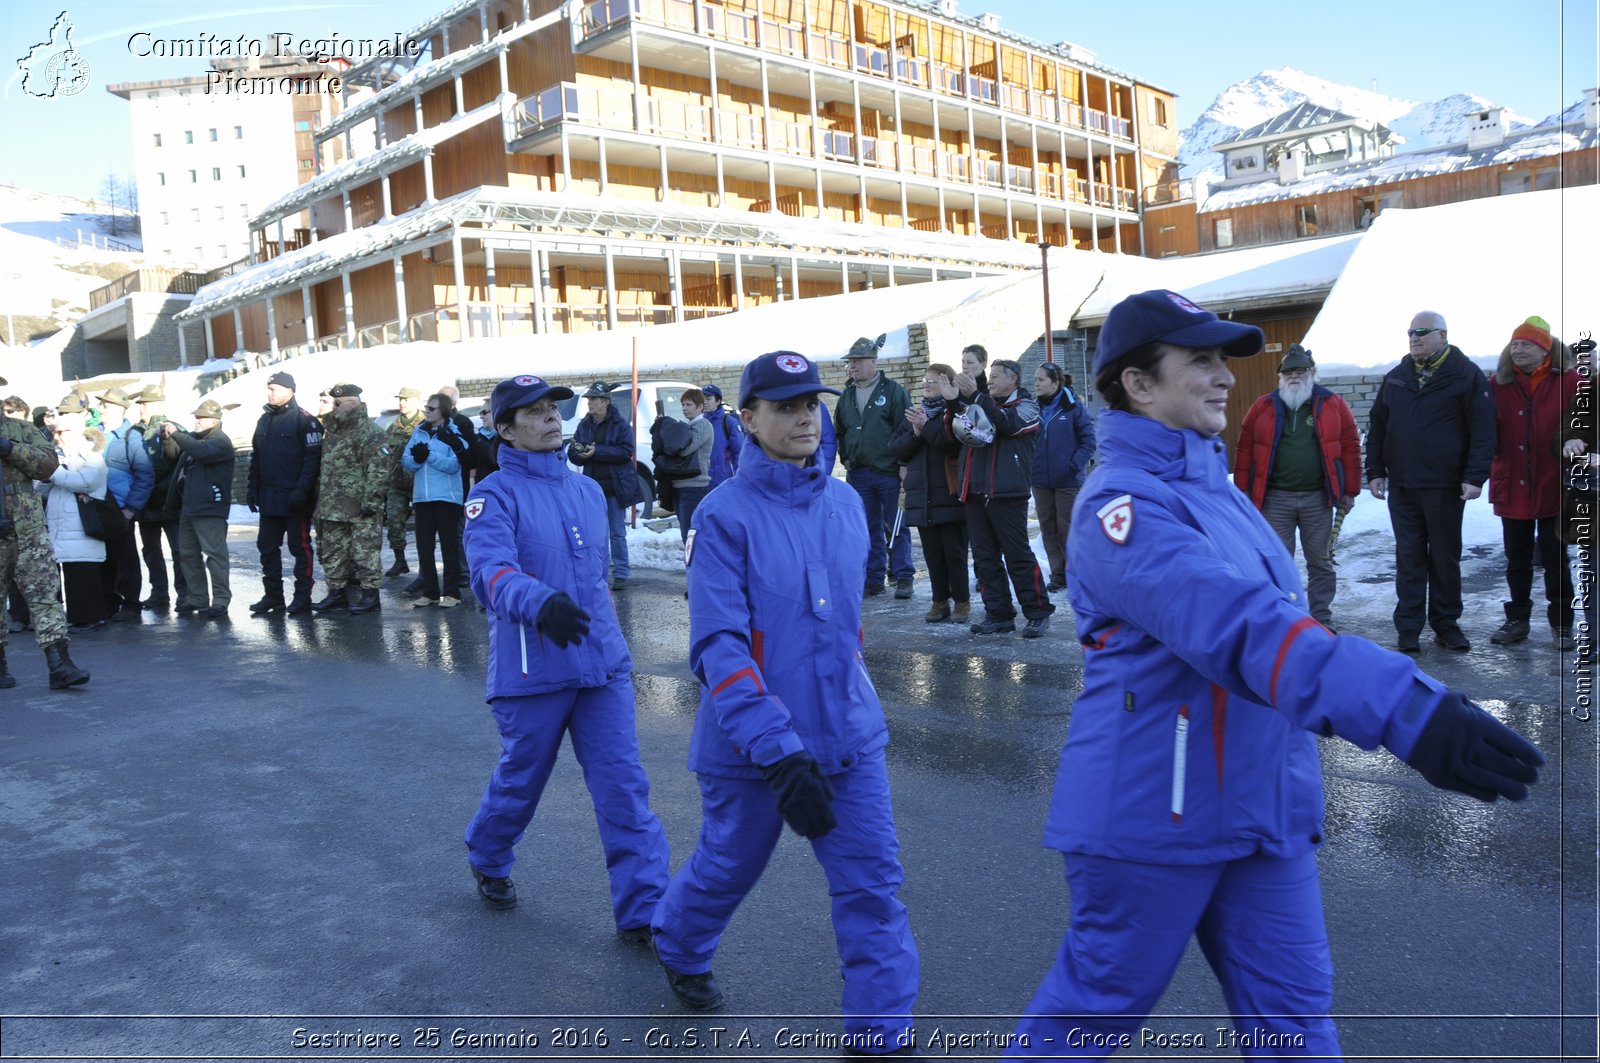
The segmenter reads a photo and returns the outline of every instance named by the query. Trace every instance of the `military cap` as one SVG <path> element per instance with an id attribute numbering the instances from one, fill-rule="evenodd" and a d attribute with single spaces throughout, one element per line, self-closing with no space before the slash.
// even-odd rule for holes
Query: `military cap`
<path id="1" fill-rule="evenodd" d="M 224 412 L 223 407 L 213 399 L 205 399 L 193 412 L 193 416 L 200 418 L 209 418 L 221 420 Z"/>
<path id="2" fill-rule="evenodd" d="M 846 360 L 851 360 L 864 358 L 871 359 L 876 359 L 879 355 L 878 345 L 871 339 L 867 337 L 859 337 L 851 346 L 846 356 Z"/>
<path id="3" fill-rule="evenodd" d="M 327 390 L 328 395 L 333 398 L 360 397 L 363 389 L 358 385 L 351 383 L 337 383 Z"/>
<path id="4" fill-rule="evenodd" d="M 403 387 L 397 391 L 396 397 L 404 399 L 419 399 L 423 397 L 421 392 L 417 389 L 410 387 Z"/>
<path id="5" fill-rule="evenodd" d="M 142 391 L 132 397 L 135 402 L 158 402 L 166 400 L 163 387 L 157 383 L 146 386 Z"/>
<path id="6" fill-rule="evenodd" d="M 121 388 L 113 387 L 100 394 L 99 400 L 102 405 L 115 405 L 126 409 L 131 405 L 131 401 L 125 391 Z"/>
<path id="7" fill-rule="evenodd" d="M 84 412 L 86 407 L 83 397 L 79 392 L 70 392 L 61 399 L 56 408 L 57 414 L 71 414 Z"/>
<path id="8" fill-rule="evenodd" d="M 1314 367 L 1314 361 L 1310 351 L 1297 343 L 1291 345 L 1281 362 L 1278 370 L 1280 374 L 1295 370 L 1310 369 Z"/>
<path id="9" fill-rule="evenodd" d="M 611 391 L 613 390 L 611 385 L 604 381 L 596 381 L 590 385 L 581 397 L 586 399 L 593 398 L 601 398 L 609 400 Z"/>

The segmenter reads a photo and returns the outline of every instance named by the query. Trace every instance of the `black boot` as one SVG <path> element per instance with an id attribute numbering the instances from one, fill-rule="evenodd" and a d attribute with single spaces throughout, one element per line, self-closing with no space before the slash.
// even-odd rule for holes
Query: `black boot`
<path id="1" fill-rule="evenodd" d="M 61 639 L 42 648 L 48 665 L 50 688 L 56 690 L 66 689 L 71 686 L 87 683 L 90 678 L 90 673 L 74 664 L 70 657 L 67 640 Z"/>
<path id="2" fill-rule="evenodd" d="M 403 554 L 397 553 L 395 561 L 383 574 L 387 577 L 394 577 L 411 572 L 409 566 Z"/>
<path id="3" fill-rule="evenodd" d="M 264 580 L 264 597 L 249 607 L 252 615 L 264 615 L 283 610 L 285 606 L 283 591 L 283 585 L 281 580 Z"/>
<path id="4" fill-rule="evenodd" d="M 379 593 L 377 589 L 371 589 L 361 588 L 359 592 L 359 596 L 349 604 L 348 610 L 351 615 L 359 615 L 376 610 L 380 607 Z"/>
<path id="5" fill-rule="evenodd" d="M 309 612 L 312 608 L 310 584 L 303 586 L 297 585 L 292 599 L 287 606 L 287 612 L 291 615 L 297 615 Z"/>
<path id="6" fill-rule="evenodd" d="M 1490 637 L 1491 643 L 1497 645 L 1508 645 L 1523 641 L 1529 637 L 1530 631 L 1531 603 L 1521 604 L 1506 601 L 1503 606 L 1507 620 Z"/>
<path id="7" fill-rule="evenodd" d="M 347 588 L 330 589 L 326 597 L 312 604 L 311 608 L 316 611 L 321 612 L 350 605 Z"/>
<path id="8" fill-rule="evenodd" d="M 11 676 L 8 670 L 5 657 L 5 646 L 0 643 L 0 689 L 8 689 L 14 687 L 16 683 L 15 677 Z"/>

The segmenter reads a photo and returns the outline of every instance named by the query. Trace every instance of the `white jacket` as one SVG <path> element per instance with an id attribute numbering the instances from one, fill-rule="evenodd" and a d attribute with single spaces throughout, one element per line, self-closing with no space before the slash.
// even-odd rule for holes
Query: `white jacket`
<path id="1" fill-rule="evenodd" d="M 79 452 L 60 455 L 60 463 L 48 482 L 40 485 L 45 497 L 45 515 L 52 552 L 57 563 L 82 562 L 103 562 L 106 558 L 106 544 L 85 534 L 78 510 L 77 495 L 81 493 L 97 499 L 106 497 L 108 472 L 103 454 L 94 452 L 86 441 Z"/>

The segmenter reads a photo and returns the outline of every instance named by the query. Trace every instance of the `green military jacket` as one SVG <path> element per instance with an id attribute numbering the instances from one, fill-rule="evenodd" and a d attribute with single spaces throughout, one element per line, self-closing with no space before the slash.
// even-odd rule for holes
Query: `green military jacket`
<path id="1" fill-rule="evenodd" d="M 334 411 L 322 417 L 324 436 L 319 482 L 318 519 L 350 522 L 375 518 L 382 513 L 389 482 L 391 447 L 387 445 L 384 432 L 369 419 L 366 406 L 362 403 L 346 411 Z"/>
<path id="2" fill-rule="evenodd" d="M 0 433 L 13 442 L 11 452 L 0 463 L 3 474 L 5 513 L 20 527 L 27 523 L 43 528 L 43 508 L 33 486 L 34 481 L 48 481 L 58 465 L 58 459 L 53 446 L 33 423 L 10 417 L 0 418 Z"/>
<path id="3" fill-rule="evenodd" d="M 389 450 L 389 478 L 388 485 L 390 489 L 404 492 L 409 497 L 412 490 L 413 475 L 405 470 L 402 465 L 402 457 L 414 429 L 424 421 L 424 413 L 420 410 L 410 418 L 398 417 L 390 424 L 384 436 Z"/>

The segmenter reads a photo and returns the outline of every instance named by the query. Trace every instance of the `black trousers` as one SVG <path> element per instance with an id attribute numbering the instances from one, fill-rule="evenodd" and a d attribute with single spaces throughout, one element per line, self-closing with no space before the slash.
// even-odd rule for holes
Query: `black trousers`
<path id="1" fill-rule="evenodd" d="M 143 582 L 137 538 L 136 522 L 130 522 L 123 532 L 114 539 L 106 542 L 107 557 L 101 566 L 102 591 L 107 615 L 112 616 L 121 608 L 126 608 L 137 614 L 141 608 L 140 594 Z"/>
<path id="2" fill-rule="evenodd" d="M 1502 519 L 1507 581 L 1510 597 L 1507 607 L 1508 617 L 1524 620 L 1531 618 L 1534 559 L 1536 554 L 1543 571 L 1548 623 L 1553 627 L 1572 627 L 1574 591 L 1565 543 L 1560 539 L 1561 521 L 1560 515 L 1532 520 Z"/>
<path id="3" fill-rule="evenodd" d="M 1390 487 L 1388 495 L 1389 513 L 1395 538 L 1397 603 L 1393 616 L 1396 631 L 1403 634 L 1420 634 L 1425 621 L 1436 633 L 1458 629 L 1462 608 L 1460 569 L 1464 504 L 1459 487 L 1413 489 Z"/>
<path id="4" fill-rule="evenodd" d="M 69 625 L 90 625 L 108 618 L 102 580 L 103 562 L 66 562 L 61 565 L 65 612 Z M 136 611 L 139 607 L 136 601 L 133 607 Z"/>
<path id="5" fill-rule="evenodd" d="M 967 531 L 964 521 L 918 527 L 918 531 L 930 581 L 933 601 L 937 603 L 952 599 L 958 602 L 968 602 L 970 597 L 967 560 Z"/>
<path id="6" fill-rule="evenodd" d="M 988 619 L 1002 620 L 1015 618 L 1016 612 L 1007 583 L 1008 575 L 1024 617 L 1034 619 L 1051 615 L 1056 610 L 1046 594 L 1040 568 L 1029 544 L 1027 533 L 1028 498 L 969 498 L 966 504 L 967 528 L 974 568 Z"/>
<path id="7" fill-rule="evenodd" d="M 283 576 L 281 545 L 287 538 L 289 551 L 293 560 L 294 594 L 309 594 L 313 585 L 313 551 L 310 536 L 310 518 L 303 515 L 273 515 L 261 514 L 257 538 L 257 545 L 261 561 L 264 584 L 270 588 L 275 584 L 280 593 Z"/>
<path id="8" fill-rule="evenodd" d="M 436 599 L 441 597 L 440 575 L 435 562 L 436 541 L 443 556 L 443 596 L 457 597 L 461 576 L 460 529 L 463 505 L 450 502 L 415 502 L 413 508 L 420 575 L 423 582 L 423 597 Z"/>
<path id="9" fill-rule="evenodd" d="M 141 550 L 151 589 L 151 599 L 169 600 L 169 581 L 162 544 L 163 536 L 172 559 L 173 574 L 171 588 L 176 591 L 176 599 L 183 600 L 186 592 L 186 582 L 179 560 L 178 531 L 179 521 L 175 518 L 169 521 L 142 521 L 138 523 Z"/>

